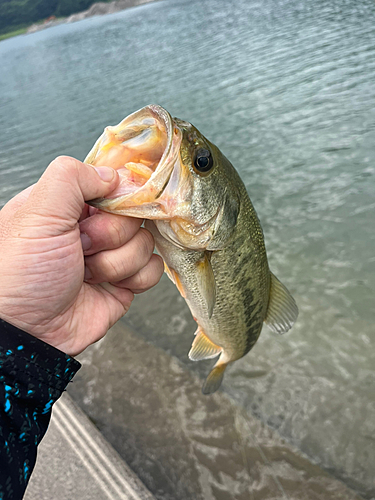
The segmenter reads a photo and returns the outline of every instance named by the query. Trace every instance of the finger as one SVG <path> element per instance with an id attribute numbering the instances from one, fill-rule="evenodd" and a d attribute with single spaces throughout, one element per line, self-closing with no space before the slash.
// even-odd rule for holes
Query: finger
<path id="1" fill-rule="evenodd" d="M 144 220 L 111 214 L 99 211 L 96 215 L 87 218 L 80 223 L 82 245 L 85 255 L 91 255 L 101 251 L 119 248 L 132 239 L 139 229 Z"/>
<path id="2" fill-rule="evenodd" d="M 108 196 L 116 187 L 119 181 L 118 173 L 113 169 L 108 167 L 99 167 L 95 168 L 70 157 L 58 157 L 51 163 L 35 186 L 25 204 L 29 210 L 30 214 L 45 217 L 56 222 L 60 221 L 73 227 L 81 215 L 86 201 L 100 197 Z"/>
<path id="3" fill-rule="evenodd" d="M 100 285 L 94 285 L 100 287 L 103 291 L 107 298 L 107 304 L 109 307 L 110 314 L 109 315 L 109 321 L 108 326 L 106 330 L 114 325 L 120 318 L 126 314 L 129 309 L 134 298 L 134 293 L 128 289 L 119 288 L 109 283 L 103 283 Z"/>
<path id="4" fill-rule="evenodd" d="M 88 299 L 93 302 L 97 302 L 97 294 L 101 294 L 101 299 L 91 313 L 89 318 L 90 328 L 86 328 L 84 332 L 80 331 L 78 336 L 74 340 L 74 349 L 72 346 L 70 337 L 65 344 L 55 345 L 61 350 L 73 356 L 75 356 L 81 352 L 89 345 L 101 339 L 106 333 L 129 309 L 134 298 L 133 292 L 127 289 L 120 289 L 108 283 L 104 283 L 100 285 L 92 285 L 84 284 Z"/>
<path id="5" fill-rule="evenodd" d="M 89 217 L 89 205 L 85 204 L 80 216 L 78 222 L 82 222 L 84 220 Z"/>
<path id="6" fill-rule="evenodd" d="M 129 309 L 132 302 L 134 298 L 134 294 L 131 290 L 127 289 L 121 289 L 109 283 L 103 283 L 99 286 L 101 287 L 119 302 L 119 304 L 114 304 L 114 307 L 112 309 L 112 314 L 110 318 L 110 327 L 118 321 Z"/>
<path id="7" fill-rule="evenodd" d="M 151 234 L 152 233 L 141 227 L 134 237 L 127 243 L 119 248 L 100 252 L 85 258 L 85 279 L 89 284 L 108 282 L 118 282 L 135 274 L 148 263 L 152 255 L 154 247 L 154 240 Z"/>
<path id="8" fill-rule="evenodd" d="M 137 294 L 141 293 L 151 288 L 156 285 L 159 281 L 164 271 L 164 266 L 162 258 L 159 255 L 153 254 L 151 258 L 147 264 L 142 269 L 132 276 L 121 281 L 113 284 L 118 287 L 128 289 Z"/>
<path id="9" fill-rule="evenodd" d="M 94 215 L 99 212 L 99 209 L 96 208 L 90 205 L 89 208 L 89 215 L 90 217 Z"/>
<path id="10" fill-rule="evenodd" d="M 85 204 L 78 222 L 81 222 L 87 218 L 92 216 L 99 212 L 99 209 L 96 208 L 89 205 Z"/>

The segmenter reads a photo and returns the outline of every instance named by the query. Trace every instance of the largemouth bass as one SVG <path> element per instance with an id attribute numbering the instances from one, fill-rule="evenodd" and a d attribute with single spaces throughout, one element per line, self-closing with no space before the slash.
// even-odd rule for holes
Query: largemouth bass
<path id="1" fill-rule="evenodd" d="M 164 260 L 166 272 L 186 301 L 198 326 L 189 355 L 193 361 L 218 357 L 203 386 L 203 394 L 211 394 L 219 388 L 226 367 L 250 351 L 258 339 L 264 321 L 274 332 L 283 333 L 290 329 L 299 314 L 296 303 L 286 288 L 269 270 L 262 229 L 244 185 L 237 172 L 225 156 L 190 123 L 174 118 L 160 106 L 150 105 L 130 115 L 116 126 L 107 126 L 84 161 L 95 166 L 105 165 L 115 168 L 121 177 L 120 184 L 108 198 L 93 200 L 90 204 L 107 212 L 146 219 L 145 225 L 154 235 L 157 251 Z"/>

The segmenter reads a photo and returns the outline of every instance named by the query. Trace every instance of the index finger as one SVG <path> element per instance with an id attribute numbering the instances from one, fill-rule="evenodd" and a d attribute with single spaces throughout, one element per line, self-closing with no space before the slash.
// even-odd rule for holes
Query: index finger
<path id="1" fill-rule="evenodd" d="M 144 220 L 140 219 L 107 213 L 99 211 L 94 215 L 87 218 L 80 223 L 80 230 L 84 253 L 86 255 L 91 255 L 104 250 L 109 250 L 119 248 L 131 240 L 138 231 Z"/>

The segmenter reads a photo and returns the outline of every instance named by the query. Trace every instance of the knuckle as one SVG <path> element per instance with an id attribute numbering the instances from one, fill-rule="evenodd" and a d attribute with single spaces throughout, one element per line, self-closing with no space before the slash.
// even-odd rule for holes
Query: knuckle
<path id="1" fill-rule="evenodd" d="M 155 257 L 157 273 L 158 279 L 157 277 L 157 282 L 160 280 L 164 272 L 164 262 L 162 258 L 158 255 L 155 255 Z"/>
<path id="2" fill-rule="evenodd" d="M 144 256 L 148 258 L 150 258 L 153 252 L 154 248 L 154 239 L 151 233 L 147 230 L 143 228 L 141 228 L 139 232 L 139 250 L 142 254 Z"/>
<path id="3" fill-rule="evenodd" d="M 136 282 L 134 287 L 138 292 L 145 291 L 151 288 L 156 285 L 159 281 L 163 273 L 164 265 L 161 258 L 157 255 L 153 255 L 152 259 L 148 265 L 138 273 Z"/>
<path id="4" fill-rule="evenodd" d="M 59 155 L 50 163 L 54 164 L 55 163 L 60 164 L 66 162 L 72 161 L 72 157 L 70 157 L 66 155 Z"/>
<path id="5" fill-rule="evenodd" d="M 113 247 L 117 247 L 122 245 L 126 240 L 126 230 L 118 219 L 111 219 L 110 224 L 110 232 L 109 230 L 110 235 L 111 243 Z"/>
<path id="6" fill-rule="evenodd" d="M 77 167 L 73 158 L 66 156 L 59 156 L 52 161 L 41 178 L 38 182 L 40 190 L 43 186 L 45 188 L 46 179 L 54 178 L 55 181 L 58 180 L 61 182 L 69 182 L 73 176 L 74 178 L 78 175 L 78 171 Z"/>
<path id="7" fill-rule="evenodd" d="M 150 286 L 149 281 L 150 283 L 149 274 L 150 273 L 144 272 L 140 272 L 137 277 L 137 279 L 134 288 L 137 290 L 145 290 L 149 288 Z"/>
<path id="8" fill-rule="evenodd" d="M 116 265 L 108 255 L 104 252 L 99 252 L 99 253 L 86 259 L 89 264 L 90 269 L 94 275 L 96 280 L 103 281 L 116 281 L 118 276 L 118 270 Z"/>
<path id="9" fill-rule="evenodd" d="M 63 177 L 74 174 L 75 175 L 79 175 L 80 171 L 79 165 L 79 161 L 72 157 L 62 155 L 55 158 L 49 165 L 47 170 L 51 171 L 52 170 L 54 174 L 59 175 Z"/>
<path id="10" fill-rule="evenodd" d="M 49 167 L 52 168 L 56 168 L 61 169 L 62 167 L 71 166 L 75 163 L 73 158 L 68 156 L 67 156 L 62 155 L 57 157 L 50 163 Z"/>
<path id="11" fill-rule="evenodd" d="M 102 256 L 103 269 L 106 279 L 106 281 L 119 281 L 121 278 L 122 270 L 122 266 L 117 265 L 106 253 L 103 253 Z"/>

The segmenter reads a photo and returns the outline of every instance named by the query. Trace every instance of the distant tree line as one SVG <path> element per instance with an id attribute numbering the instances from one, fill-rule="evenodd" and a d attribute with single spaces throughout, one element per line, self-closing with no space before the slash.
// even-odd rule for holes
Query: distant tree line
<path id="1" fill-rule="evenodd" d="M 47 18 L 53 15 L 57 17 L 67 16 L 73 13 L 79 12 L 88 9 L 96 0 L 0 0 L 0 33 L 5 33 Z"/>

